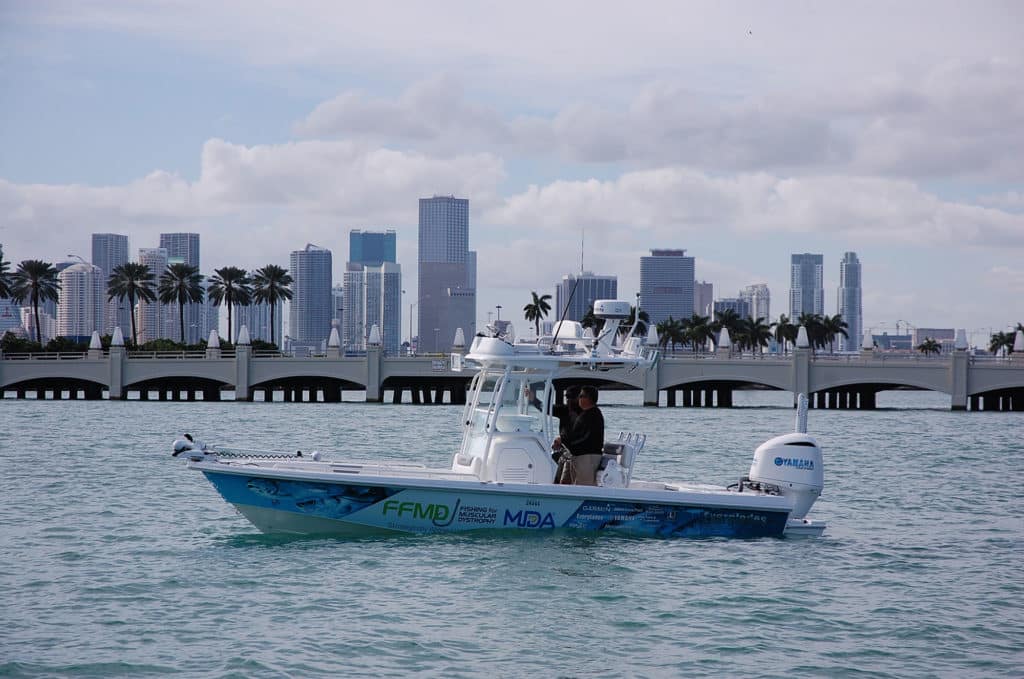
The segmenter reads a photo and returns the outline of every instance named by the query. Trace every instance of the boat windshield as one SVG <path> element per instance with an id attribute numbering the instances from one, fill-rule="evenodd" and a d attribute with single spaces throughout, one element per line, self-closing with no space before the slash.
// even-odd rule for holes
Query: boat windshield
<path id="1" fill-rule="evenodd" d="M 492 372 L 482 375 L 471 411 L 469 424 L 472 431 L 476 433 L 485 432 L 492 421 L 495 432 L 546 432 L 552 386 L 548 380 L 538 378 L 537 374 Z"/>

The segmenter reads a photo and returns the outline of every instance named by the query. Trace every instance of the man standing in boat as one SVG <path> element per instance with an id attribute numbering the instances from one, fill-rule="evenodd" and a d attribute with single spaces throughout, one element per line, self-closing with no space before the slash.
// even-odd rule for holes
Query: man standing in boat
<path id="1" fill-rule="evenodd" d="M 566 462 L 563 458 L 564 449 L 562 441 L 568 437 L 574 422 L 580 411 L 578 402 L 580 387 L 576 385 L 571 385 L 565 389 L 565 403 L 555 404 L 551 410 L 551 415 L 559 419 L 559 435 L 552 444 L 552 456 L 557 465 L 554 482 L 560 484 Z"/>
<path id="2" fill-rule="evenodd" d="M 561 464 L 562 470 L 559 482 L 563 484 L 570 484 L 596 486 L 596 475 L 602 456 L 604 441 L 604 422 L 603 415 L 597 406 L 598 392 L 595 387 L 587 385 L 580 388 L 578 403 L 580 412 L 575 418 L 567 436 L 560 437 L 562 445 L 568 449 L 569 455 L 567 463 Z"/>

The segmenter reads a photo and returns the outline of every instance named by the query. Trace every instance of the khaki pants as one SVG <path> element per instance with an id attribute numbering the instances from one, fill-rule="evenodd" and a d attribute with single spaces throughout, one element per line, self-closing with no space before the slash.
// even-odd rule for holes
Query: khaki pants
<path id="1" fill-rule="evenodd" d="M 602 454 L 587 454 L 583 455 L 573 455 L 569 464 L 559 462 L 560 474 L 557 483 L 579 485 L 596 486 L 596 474 L 602 458 Z"/>

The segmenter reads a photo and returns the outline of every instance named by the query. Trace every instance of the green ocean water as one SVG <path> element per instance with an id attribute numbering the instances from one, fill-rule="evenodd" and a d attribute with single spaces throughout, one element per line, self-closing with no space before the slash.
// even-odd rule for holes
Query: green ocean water
<path id="1" fill-rule="evenodd" d="M 1021 677 L 1024 658 L 1024 506 L 1018 486 L 1024 477 L 1024 416 L 1018 413 L 952 413 L 941 394 L 884 394 L 878 411 L 811 411 L 810 428 L 825 450 L 826 490 L 811 515 L 830 524 L 820 539 L 667 540 L 567 534 L 406 536 L 339 540 L 261 536 L 202 477 L 169 456 L 171 439 L 187 430 L 209 441 L 257 447 L 330 451 L 337 456 L 401 458 L 446 466 L 458 441 L 459 407 L 340 404 L 1 401 L 0 406 L 0 676 L 324 677 L 329 676 L 563 677 Z M 736 409 L 642 408 L 635 394 L 610 394 L 603 406 L 609 428 L 648 432 L 648 444 L 637 464 L 637 477 L 728 484 L 747 472 L 752 451 L 761 441 L 794 426 L 783 394 L 738 394 Z"/>

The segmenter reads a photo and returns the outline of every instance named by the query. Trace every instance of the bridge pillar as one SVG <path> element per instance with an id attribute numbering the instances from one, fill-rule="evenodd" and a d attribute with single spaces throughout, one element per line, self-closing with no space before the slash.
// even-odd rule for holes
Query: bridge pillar
<path id="1" fill-rule="evenodd" d="M 1016 412 L 1024 412 L 1024 390 L 1012 392 L 1010 410 Z"/>
<path id="2" fill-rule="evenodd" d="M 109 366 L 109 379 L 108 383 L 109 397 L 112 400 L 123 400 L 127 398 L 127 394 L 124 390 L 123 384 L 124 362 L 126 357 L 125 346 L 111 346 L 107 358 Z"/>
<path id="3" fill-rule="evenodd" d="M 414 405 L 421 405 L 421 391 L 419 387 L 415 386 L 410 389 L 411 400 Z"/>
<path id="4" fill-rule="evenodd" d="M 969 397 L 970 410 L 976 412 L 981 410 L 981 397 L 977 395 L 973 395 Z"/>
<path id="5" fill-rule="evenodd" d="M 394 387 L 392 394 L 392 404 L 400 404 L 402 400 L 403 389 L 399 387 Z"/>
<path id="6" fill-rule="evenodd" d="M 876 402 L 877 392 L 862 391 L 860 394 L 860 408 L 863 410 L 875 410 L 877 407 Z"/>
<path id="7" fill-rule="evenodd" d="M 661 364 L 660 359 L 656 359 L 655 363 L 647 370 L 643 373 L 643 381 L 644 405 L 656 407 L 659 405 L 659 373 Z"/>
<path id="8" fill-rule="evenodd" d="M 731 408 L 733 404 L 732 394 L 732 390 L 726 387 L 717 389 L 717 407 L 724 407 Z"/>
<path id="9" fill-rule="evenodd" d="M 676 407 L 677 391 L 676 389 L 668 389 L 666 392 L 666 401 L 667 407 Z"/>
<path id="10" fill-rule="evenodd" d="M 966 351 L 962 349 L 957 349 L 953 352 L 948 380 L 951 396 L 951 410 L 967 410 L 968 358 Z"/>
<path id="11" fill-rule="evenodd" d="M 236 364 L 235 373 L 235 401 L 248 401 L 250 394 L 250 359 L 251 347 L 247 344 L 238 344 L 236 347 L 236 353 L 235 360 Z"/>
<path id="12" fill-rule="evenodd" d="M 367 347 L 366 358 L 367 365 L 366 370 L 366 402 L 380 403 L 383 399 L 382 378 L 382 355 L 383 353 L 381 345 L 370 345 Z"/>

